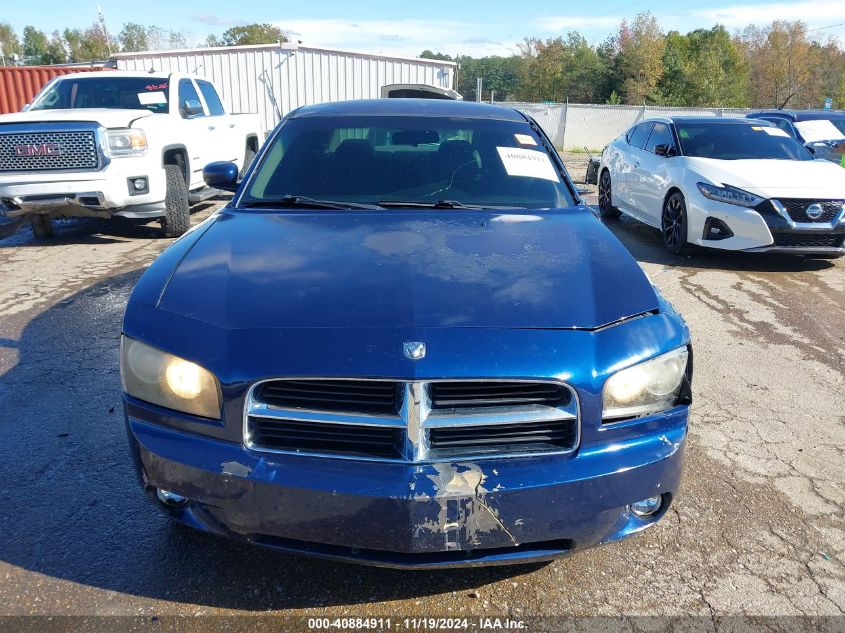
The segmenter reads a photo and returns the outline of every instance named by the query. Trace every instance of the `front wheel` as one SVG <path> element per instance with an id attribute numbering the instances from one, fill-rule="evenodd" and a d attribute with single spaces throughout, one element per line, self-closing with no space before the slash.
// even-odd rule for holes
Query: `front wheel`
<path id="1" fill-rule="evenodd" d="M 664 247 L 670 252 L 677 255 L 683 254 L 687 250 L 688 244 L 687 239 L 688 227 L 686 206 L 684 197 L 680 192 L 676 192 L 667 198 L 664 204 L 661 221 L 661 230 Z"/>
<path id="2" fill-rule="evenodd" d="M 54 234 L 53 229 L 52 218 L 47 215 L 35 215 L 30 221 L 32 230 L 35 237 L 41 239 L 45 239 L 53 237 Z"/>
<path id="3" fill-rule="evenodd" d="M 620 210 L 612 205 L 612 197 L 611 180 L 609 171 L 605 169 L 600 176 L 598 188 L 598 198 L 599 214 L 602 219 L 610 218 L 616 218 L 620 216 Z"/>
<path id="4" fill-rule="evenodd" d="M 185 233 L 190 226 L 190 215 L 188 191 L 184 175 L 180 166 L 173 164 L 164 165 L 166 180 L 165 215 L 161 220 L 162 228 L 166 237 L 177 237 Z"/>

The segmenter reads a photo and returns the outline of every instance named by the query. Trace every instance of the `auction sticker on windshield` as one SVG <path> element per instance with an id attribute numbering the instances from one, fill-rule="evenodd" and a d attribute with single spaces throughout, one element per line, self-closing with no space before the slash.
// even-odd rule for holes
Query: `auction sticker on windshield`
<path id="1" fill-rule="evenodd" d="M 519 176 L 536 178 L 559 182 L 559 177 L 548 156 L 545 152 L 520 148 L 504 147 L 496 147 L 508 175 L 513 176 Z"/>
<path id="2" fill-rule="evenodd" d="M 138 98 L 141 105 L 153 105 L 166 104 L 167 102 L 165 92 L 146 92 L 144 93 L 138 93 Z"/>

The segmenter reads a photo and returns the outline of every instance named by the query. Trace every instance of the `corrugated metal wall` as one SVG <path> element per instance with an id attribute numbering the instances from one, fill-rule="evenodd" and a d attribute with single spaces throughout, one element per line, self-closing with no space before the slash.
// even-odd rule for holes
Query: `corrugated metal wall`
<path id="1" fill-rule="evenodd" d="M 214 48 L 156 53 L 121 54 L 116 56 L 117 67 L 122 70 L 149 70 L 193 73 L 211 79 L 220 87 L 224 100 L 233 112 L 259 113 L 265 133 L 273 129 L 281 116 L 300 106 L 322 102 L 379 97 L 381 86 L 394 83 L 421 83 L 451 89 L 453 82 L 454 64 L 432 60 L 406 59 L 318 48 L 270 45 L 266 46 Z"/>
<path id="2" fill-rule="evenodd" d="M 23 66 L 21 67 L 0 67 L 0 114 L 20 112 L 24 105 L 31 102 L 35 95 L 53 78 L 60 75 L 82 72 L 105 70 L 101 68 L 52 66 Z"/>

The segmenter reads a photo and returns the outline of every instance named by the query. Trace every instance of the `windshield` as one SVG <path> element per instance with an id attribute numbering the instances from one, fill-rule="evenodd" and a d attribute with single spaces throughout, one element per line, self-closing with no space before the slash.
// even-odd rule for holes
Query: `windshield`
<path id="1" fill-rule="evenodd" d="M 845 119 L 818 119 L 816 120 L 799 121 L 794 124 L 796 128 L 807 143 L 823 141 L 836 140 L 845 138 Z"/>
<path id="2" fill-rule="evenodd" d="M 738 123 L 676 122 L 677 129 L 683 155 L 687 156 L 727 160 L 756 159 L 812 160 L 813 156 L 806 148 L 782 130 L 773 126 Z"/>
<path id="3" fill-rule="evenodd" d="M 39 96 L 30 109 L 35 110 L 94 108 L 125 109 L 136 109 L 162 113 L 168 113 L 168 103 L 167 99 L 168 79 L 149 77 L 113 77 L 99 76 L 93 77 L 62 79 L 53 83 Z"/>
<path id="4" fill-rule="evenodd" d="M 497 120 L 410 116 L 307 116 L 291 119 L 284 123 L 250 182 L 240 206 L 256 206 L 256 202 L 292 196 L 320 200 L 399 206 L 403 203 L 436 204 L 442 208 L 460 209 L 461 205 L 526 208 L 556 208 L 572 206 L 575 201 L 560 173 L 542 146 L 539 138 L 527 123 Z"/>

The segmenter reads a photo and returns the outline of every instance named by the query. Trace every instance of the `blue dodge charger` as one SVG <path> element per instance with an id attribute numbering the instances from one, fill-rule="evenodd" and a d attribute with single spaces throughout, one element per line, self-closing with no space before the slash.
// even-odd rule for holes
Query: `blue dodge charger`
<path id="1" fill-rule="evenodd" d="M 542 561 L 635 534 L 662 518 L 678 489 L 688 421 L 692 357 L 688 328 L 622 245 L 581 201 L 549 139 L 530 117 L 504 107 L 440 100 L 393 99 L 325 104 L 296 109 L 279 124 L 241 182 L 232 163 L 213 163 L 204 169 L 208 184 L 237 192 L 230 203 L 170 246 L 140 278 L 126 309 L 121 346 L 121 370 L 128 435 L 142 486 L 167 516 L 197 529 L 289 552 L 391 567 L 424 568 Z"/>

